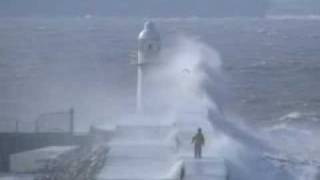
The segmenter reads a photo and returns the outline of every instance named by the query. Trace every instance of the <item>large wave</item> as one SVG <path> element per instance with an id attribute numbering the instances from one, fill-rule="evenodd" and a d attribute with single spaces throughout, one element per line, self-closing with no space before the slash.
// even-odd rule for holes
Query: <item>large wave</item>
<path id="1" fill-rule="evenodd" d="M 285 147 L 291 147 L 298 146 L 299 139 L 285 132 L 288 136 L 285 142 L 277 141 L 279 134 L 263 129 L 257 129 L 249 125 L 242 121 L 240 116 L 234 114 L 229 105 L 232 103 L 232 93 L 228 91 L 228 86 L 225 80 L 226 76 L 222 68 L 222 62 L 218 53 L 206 45 L 198 41 L 186 38 L 180 38 L 178 45 L 180 46 L 175 54 L 178 54 L 180 59 L 184 59 L 184 65 L 191 61 L 196 65 L 187 68 L 189 72 L 195 72 L 200 82 L 192 84 L 200 86 L 203 94 L 199 93 L 197 97 L 201 97 L 205 94 L 208 110 L 208 118 L 220 139 L 214 143 L 219 147 L 217 153 L 224 157 L 228 163 L 229 175 L 229 180 L 290 180 L 294 179 L 303 180 L 316 179 L 318 174 L 317 163 L 310 163 L 303 157 L 298 155 L 304 153 L 308 153 L 302 148 L 289 149 Z M 300 154 L 297 154 L 295 149 L 299 149 Z"/>

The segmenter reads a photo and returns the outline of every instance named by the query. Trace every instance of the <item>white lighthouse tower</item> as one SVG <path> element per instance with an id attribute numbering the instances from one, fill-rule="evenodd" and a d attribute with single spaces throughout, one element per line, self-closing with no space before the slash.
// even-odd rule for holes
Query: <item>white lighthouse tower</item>
<path id="1" fill-rule="evenodd" d="M 141 112 L 143 109 L 143 101 L 142 103 L 143 95 L 143 78 L 144 80 L 143 75 L 145 72 L 147 67 L 153 64 L 157 61 L 158 56 L 160 52 L 161 46 L 160 34 L 158 32 L 153 22 L 149 21 L 148 21 L 144 24 L 144 28 L 140 33 L 138 37 L 138 52 L 137 85 L 137 112 Z"/>

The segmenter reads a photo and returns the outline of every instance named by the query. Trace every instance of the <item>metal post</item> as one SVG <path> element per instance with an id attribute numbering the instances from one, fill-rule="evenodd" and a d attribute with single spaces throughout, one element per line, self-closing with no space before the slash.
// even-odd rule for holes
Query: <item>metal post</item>
<path id="1" fill-rule="evenodd" d="M 70 111 L 70 125 L 69 129 L 70 127 L 69 131 L 72 136 L 74 132 L 74 108 L 71 108 Z"/>
<path id="2" fill-rule="evenodd" d="M 15 128 L 17 130 L 15 130 L 17 134 L 19 131 L 19 121 L 17 119 L 16 121 Z"/>
<path id="3" fill-rule="evenodd" d="M 35 120 L 35 132 L 38 133 L 39 131 L 39 119 Z"/>

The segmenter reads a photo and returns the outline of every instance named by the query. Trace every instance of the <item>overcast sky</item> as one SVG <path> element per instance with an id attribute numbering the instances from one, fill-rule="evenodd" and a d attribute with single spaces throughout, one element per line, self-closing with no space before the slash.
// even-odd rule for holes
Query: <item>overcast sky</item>
<path id="1" fill-rule="evenodd" d="M 173 17 L 182 16 L 204 16 L 208 17 L 213 16 L 244 16 L 261 15 L 266 13 L 266 9 L 269 11 L 274 8 L 289 8 L 306 9 L 320 9 L 320 0 L 236 0 L 226 0 L 222 1 L 208 0 L 129 0 L 48 0 L 0 0 L 0 16 L 83 16 L 87 14 L 91 14 L 100 16 L 138 16 L 142 17 L 153 16 L 164 17 L 169 16 Z"/>

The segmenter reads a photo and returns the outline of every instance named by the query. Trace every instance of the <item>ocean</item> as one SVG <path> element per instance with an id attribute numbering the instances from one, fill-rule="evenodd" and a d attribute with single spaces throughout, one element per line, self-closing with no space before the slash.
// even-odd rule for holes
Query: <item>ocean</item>
<path id="1" fill-rule="evenodd" d="M 142 27 L 144 19 L 104 18 L 93 17 L 88 18 L 6 18 L 0 19 L 0 77 L 1 81 L 0 90 L 0 120 L 5 121 L 33 121 L 42 113 L 62 110 L 74 107 L 76 111 L 78 122 L 98 121 L 107 118 L 112 118 L 115 109 L 134 109 L 135 83 L 136 69 L 130 62 L 136 58 L 137 44 L 137 35 Z M 319 18 L 270 18 L 265 19 L 245 18 L 205 19 L 192 18 L 188 19 L 155 19 L 164 41 L 178 35 L 187 35 L 199 40 L 218 51 L 222 59 L 227 82 L 232 100 L 229 104 L 235 112 L 248 122 L 258 125 L 263 125 L 293 112 L 315 114 L 320 110 L 320 99 L 318 78 L 320 77 L 320 68 L 319 61 L 320 51 L 317 45 L 320 38 L 320 31 Z"/>
<path id="2" fill-rule="evenodd" d="M 32 131 L 34 121 L 43 113 L 59 112 L 74 108 L 75 112 L 76 130 L 81 131 L 87 130 L 91 124 L 110 124 L 122 114 L 135 112 L 136 68 L 132 63 L 137 57 L 137 35 L 142 28 L 144 19 L 122 18 L 108 18 L 87 16 L 76 18 L 0 18 L 0 115 L 1 131 L 15 131 L 15 121 L 20 123 L 19 131 Z M 281 168 L 286 168 L 293 172 L 299 169 L 299 177 L 304 180 L 308 177 L 312 178 L 317 171 L 319 155 L 316 137 L 319 126 L 320 91 L 320 49 L 318 45 L 320 38 L 320 18 L 316 16 L 307 16 L 301 17 L 284 16 L 280 17 L 254 18 L 224 18 L 220 19 L 188 18 L 155 19 L 165 46 L 173 39 L 180 36 L 189 37 L 202 43 L 218 52 L 221 58 L 224 78 L 228 96 L 227 101 L 222 104 L 243 123 L 263 135 L 274 137 L 273 145 L 277 146 L 284 142 L 288 143 L 278 148 L 291 154 L 294 158 L 279 153 L 263 156 Z M 255 140 L 255 136 L 242 141 L 250 147 Z M 224 128 L 227 134 L 230 130 L 237 131 L 231 128 Z M 253 158 L 245 158 L 251 163 Z M 297 144 L 302 144 L 301 147 L 297 148 Z M 299 155 L 308 154 L 308 157 Z"/>

